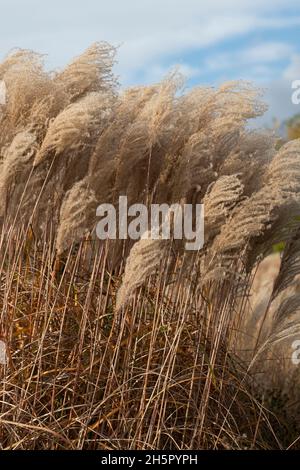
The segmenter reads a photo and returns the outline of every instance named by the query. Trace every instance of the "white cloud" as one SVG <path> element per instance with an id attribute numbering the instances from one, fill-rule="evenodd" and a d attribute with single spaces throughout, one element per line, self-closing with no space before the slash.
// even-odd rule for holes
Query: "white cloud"
<path id="1" fill-rule="evenodd" d="M 28 0 L 24 2 L 17 0 L 1 0 L 1 40 L 3 53 L 14 47 L 27 47 L 49 54 L 48 64 L 52 67 L 61 66 L 94 41 L 104 39 L 116 44 L 122 44 L 119 53 L 119 72 L 126 75 L 128 80 L 133 80 L 136 72 L 150 66 L 159 65 L 174 55 L 220 43 L 224 40 L 256 31 L 279 28 L 286 26 L 300 25 L 300 18 L 297 14 L 279 15 L 287 6 L 290 10 L 298 5 L 298 0 L 209 0 L 139 0 L 112 0 L 108 1 L 90 0 L 53 0 L 49 3 L 38 0 Z"/>
<path id="2" fill-rule="evenodd" d="M 290 63 L 286 69 L 283 74 L 283 78 L 290 81 L 291 82 L 295 80 L 299 80 L 300 78 L 300 55 L 298 54 L 293 54 L 291 58 L 291 62 Z"/>
<path id="3" fill-rule="evenodd" d="M 134 84 L 140 75 L 147 81 L 157 81 L 171 69 L 167 64 L 179 63 L 184 74 L 194 79 L 216 71 L 215 76 L 227 79 L 233 67 L 247 78 L 268 81 L 270 88 L 268 100 L 272 105 L 274 114 L 290 112 L 290 103 L 286 103 L 289 92 L 289 80 L 300 73 L 300 58 L 296 55 L 299 49 L 287 42 L 275 41 L 258 42 L 259 34 L 281 29 L 300 25 L 300 11 L 299 0 L 125 0 L 53 0 L 49 3 L 38 0 L 1 0 L 0 20 L 1 36 L 1 53 L 4 54 L 14 47 L 30 48 L 50 55 L 46 62 L 50 68 L 62 66 L 96 40 L 106 40 L 121 47 L 118 52 L 119 63 L 116 69 L 122 84 Z M 234 40 L 235 53 L 212 55 L 207 59 L 206 48 L 220 44 L 229 39 Z M 288 68 L 275 80 L 276 63 L 280 60 L 285 60 L 293 57 Z M 203 50 L 202 63 L 188 64 L 187 53 Z M 238 39 L 252 34 L 251 46 L 240 48 Z"/>
<path id="4" fill-rule="evenodd" d="M 292 88 L 292 81 L 296 79 L 300 79 L 300 55 L 293 55 L 288 65 L 282 72 L 281 76 L 269 81 L 269 82 L 265 87 L 265 93 L 264 100 L 269 104 L 269 109 L 263 117 L 259 119 L 258 123 L 265 123 L 270 124 L 273 118 L 279 118 L 282 122 L 292 116 L 300 113 L 300 106 L 292 103 L 292 94 L 294 90 Z"/>
<path id="5" fill-rule="evenodd" d="M 287 24 L 287 20 L 261 19 L 254 17 L 249 16 L 245 17 L 219 17 L 211 18 L 205 22 L 185 28 L 170 30 L 156 31 L 154 35 L 145 36 L 141 38 L 124 42 L 119 52 L 119 68 L 120 74 L 126 73 L 133 78 L 136 71 L 153 64 L 159 64 L 173 54 L 183 54 L 187 51 L 202 49 L 220 43 L 225 39 L 234 38 L 261 28 L 265 29 L 279 27 L 282 23 Z M 204 64 L 213 70 L 230 67 L 234 64 L 251 64 L 276 61 L 285 58 L 290 57 L 294 49 L 290 44 L 274 41 L 253 46 L 235 54 L 228 54 L 213 56 Z M 290 24 L 300 25 L 300 17 L 290 19 Z"/>
<path id="6" fill-rule="evenodd" d="M 290 44 L 281 42 L 265 42 L 252 47 L 248 48 L 244 51 L 246 60 L 253 63 L 267 63 L 277 61 L 283 59 L 290 58 L 294 50 L 294 46 Z"/>
<path id="7" fill-rule="evenodd" d="M 225 70 L 234 66 L 240 68 L 245 66 L 254 65 L 256 68 L 257 72 L 261 72 L 265 73 L 265 71 L 270 70 L 269 65 L 273 62 L 277 62 L 284 59 L 290 59 L 295 50 L 293 45 L 281 42 L 263 42 L 252 46 L 236 50 L 230 53 L 219 54 L 211 57 L 206 60 L 205 65 L 209 70 Z M 247 71 L 253 74 L 253 69 Z"/>

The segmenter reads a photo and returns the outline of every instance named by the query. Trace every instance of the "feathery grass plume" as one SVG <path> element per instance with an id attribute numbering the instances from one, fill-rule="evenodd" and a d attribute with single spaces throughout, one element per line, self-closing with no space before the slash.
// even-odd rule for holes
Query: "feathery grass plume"
<path id="1" fill-rule="evenodd" d="M 21 183 L 25 181 L 29 177 L 30 167 L 29 162 L 32 162 L 37 148 L 36 136 L 32 133 L 28 131 L 20 131 L 14 138 L 11 143 L 6 149 L 4 153 L 0 173 L 0 213 L 3 217 L 7 211 L 8 207 L 18 207 L 22 194 L 23 187 Z"/>
<path id="2" fill-rule="evenodd" d="M 118 311 L 129 302 L 137 288 L 141 286 L 148 276 L 154 272 L 159 265 L 166 252 L 167 246 L 167 241 L 162 239 L 151 239 L 151 231 L 146 231 L 139 241 L 134 244 L 127 259 L 123 278 L 121 287 L 118 290 L 116 302 L 116 310 Z"/>
<path id="3" fill-rule="evenodd" d="M 104 203 L 112 203 L 117 202 L 119 194 L 116 181 L 118 168 L 120 157 L 120 150 L 126 141 L 127 137 L 128 127 L 144 107 L 157 91 L 157 87 L 141 87 L 130 89 L 123 92 L 112 108 L 111 114 L 107 121 L 107 125 L 103 130 L 98 139 L 97 143 L 89 161 L 89 168 L 86 176 L 82 184 L 89 186 L 95 195 L 93 200 L 89 200 L 89 204 L 85 205 L 85 219 L 86 225 L 85 230 L 91 232 L 95 224 L 95 217 L 97 205 Z M 76 227 L 76 222 L 81 222 L 80 219 L 73 219 L 72 224 L 72 228 L 73 234 L 82 232 L 83 226 Z M 125 182 L 132 179 L 132 171 L 127 163 L 126 170 L 128 174 L 124 175 Z M 116 240 L 114 250 L 118 256 L 118 243 Z M 80 241 L 74 235 L 74 242 Z M 63 213 L 59 216 L 62 222 Z M 64 245 L 67 249 L 66 240 Z"/>
<path id="4" fill-rule="evenodd" d="M 238 147 L 241 134 L 245 127 L 247 119 L 256 117 L 264 113 L 265 107 L 258 102 L 259 93 L 246 82 L 232 82 L 222 85 L 219 90 L 208 89 L 206 94 L 200 94 L 199 106 L 198 129 L 188 138 L 174 178 L 174 198 L 179 199 L 187 196 L 192 188 L 200 186 L 199 198 L 204 197 L 207 187 L 218 178 L 220 170 L 230 153 Z"/>
<path id="5" fill-rule="evenodd" d="M 264 341 L 266 346 L 271 343 L 276 343 L 293 336 L 300 331 L 299 311 L 300 305 L 299 300 L 300 298 L 297 292 L 297 283 L 300 273 L 300 262 L 299 221 L 295 228 L 291 224 L 286 235 L 286 243 L 281 257 L 281 261 L 279 271 L 274 281 L 273 288 L 266 306 L 260 329 L 263 336 L 268 339 Z M 299 203 L 298 205 L 298 213 L 299 211 Z"/>
<path id="6" fill-rule="evenodd" d="M 59 256 L 65 251 L 75 242 L 82 240 L 87 233 L 89 228 L 95 224 L 95 215 L 94 211 L 92 220 L 88 219 L 90 213 L 89 206 L 96 207 L 97 203 L 94 192 L 89 188 L 86 182 L 83 179 L 82 181 L 75 183 L 68 193 L 63 201 L 60 211 L 60 222 L 57 233 L 56 244 L 56 248 Z"/>
<path id="7" fill-rule="evenodd" d="M 79 240 L 75 234 L 79 234 L 83 229 L 83 223 L 85 223 L 85 231 L 92 231 L 95 222 L 96 208 L 100 203 L 113 203 L 113 195 L 115 188 L 116 166 L 116 157 L 122 136 L 128 125 L 127 121 L 131 111 L 129 100 L 125 100 L 119 99 L 112 108 L 110 119 L 108 117 L 107 125 L 100 134 L 94 149 L 89 160 L 87 173 L 81 183 L 75 184 L 74 193 L 75 195 L 78 188 L 88 188 L 94 194 L 93 198 L 87 198 L 88 204 L 83 203 L 85 213 L 84 222 L 82 218 L 72 218 L 71 213 L 69 215 L 72 219 L 72 228 L 70 231 L 74 236 L 70 242 L 78 242 Z M 60 216 L 61 225 L 65 227 L 65 211 L 61 211 Z M 63 246 L 67 249 L 67 240 L 64 238 L 63 244 L 58 241 L 58 248 L 60 252 Z M 136 94 L 132 102 L 136 105 Z M 62 238 L 64 230 L 59 228 Z M 73 195 L 73 187 L 70 191 Z M 68 202 L 67 207 L 70 207 Z"/>
<path id="8" fill-rule="evenodd" d="M 300 294 L 296 294 L 283 299 L 274 313 L 270 330 L 266 340 L 265 340 L 260 349 L 260 355 L 267 348 L 276 344 L 281 343 L 285 340 L 290 339 L 299 335 L 300 327 Z"/>
<path id="9" fill-rule="evenodd" d="M 91 157 L 93 153 L 97 140 L 105 129 L 110 119 L 115 100 L 111 94 L 102 92 L 96 93 L 92 92 L 77 102 L 70 105 L 56 117 L 50 126 L 40 149 L 35 158 L 35 187 L 42 193 L 35 217 L 36 221 L 42 218 L 42 214 L 48 214 L 56 225 L 65 222 L 60 218 L 66 213 L 60 211 L 67 191 L 71 190 L 74 184 L 83 179 L 87 174 Z M 77 232 L 73 224 L 74 236 L 84 230 L 89 230 L 91 227 L 78 227 Z M 86 216 L 86 222 L 94 217 L 96 205 L 93 212 Z M 91 200 L 86 209 L 93 207 Z"/>
<path id="10" fill-rule="evenodd" d="M 238 174 L 244 186 L 244 194 L 248 196 L 262 187 L 263 183 L 263 179 L 267 169 L 275 154 L 276 137 L 271 132 L 263 131 L 252 131 L 246 130 L 241 132 L 237 145 L 232 149 L 223 163 L 219 172 L 220 176 L 225 175 Z M 246 167 L 248 171 L 244 171 Z"/>
<path id="11" fill-rule="evenodd" d="M 246 257 L 251 251 L 251 262 L 248 257 L 249 264 L 248 268 L 251 269 L 256 261 L 259 254 L 263 253 L 267 246 L 270 245 L 270 240 L 274 233 L 274 228 L 280 231 L 280 216 L 283 215 L 293 202 L 295 207 L 300 208 L 300 198 L 299 194 L 300 182 L 300 167 L 299 163 L 300 147 L 300 141 L 288 144 L 280 149 L 271 163 L 265 175 L 264 186 L 236 207 L 232 216 L 223 227 L 219 236 L 217 236 L 212 246 L 212 250 L 219 263 L 226 262 L 227 257 L 237 256 L 244 248 Z"/>
<path id="12" fill-rule="evenodd" d="M 203 202 L 205 210 L 205 233 L 206 239 L 214 237 L 219 232 L 221 227 L 229 216 L 234 208 L 241 200 L 244 190 L 244 186 L 240 180 L 240 175 L 233 174 L 222 176 L 213 183 L 208 189 L 203 199 Z"/>
<path id="13" fill-rule="evenodd" d="M 237 206 L 232 216 L 222 228 L 220 235 L 216 241 L 215 246 L 224 256 L 226 252 L 238 253 L 243 247 L 247 246 L 251 240 L 263 235 L 269 224 L 275 221 L 274 209 L 280 205 L 283 201 L 281 195 L 270 190 L 268 195 L 267 188 L 263 188 L 260 192 L 254 194 Z"/>
<path id="14" fill-rule="evenodd" d="M 92 133 L 98 133 L 101 128 L 101 123 L 106 122 L 110 114 L 112 105 L 111 96 L 101 92 L 92 92 L 80 100 L 70 105 L 65 109 L 51 122 L 44 140 L 36 156 L 34 163 L 35 167 L 49 157 L 63 154 L 64 152 L 73 153 L 78 152 L 83 146 L 87 145 Z"/>
<path id="15" fill-rule="evenodd" d="M 279 151 L 276 154 L 269 166 L 267 176 L 270 180 L 270 186 L 277 186 L 279 191 L 287 197 L 295 197 L 298 202 L 300 189 L 300 138 L 287 143 L 281 147 Z"/>
<path id="16" fill-rule="evenodd" d="M 300 166 L 299 162 L 300 148 L 300 140 L 295 140 L 284 145 L 276 152 L 274 157 L 265 173 L 264 184 L 264 189 L 268 194 L 273 192 L 274 197 L 278 199 L 273 210 L 272 224 L 267 225 L 264 234 L 258 241 L 257 246 L 253 246 L 251 256 L 253 260 L 259 251 L 263 253 L 270 249 L 270 242 L 275 243 L 290 239 L 299 225 L 297 219 L 300 209 Z"/>
<path id="17" fill-rule="evenodd" d="M 95 201 L 89 200 L 91 203 L 85 206 L 85 211 L 86 231 L 92 231 L 95 221 L 96 209 L 99 204 L 104 203 L 113 203 L 117 199 L 115 183 L 117 168 L 119 148 L 126 132 L 128 127 L 128 122 L 131 122 L 150 97 L 154 92 L 154 86 L 146 91 L 141 87 L 127 90 L 116 100 L 110 116 L 107 121 L 106 126 L 100 134 L 94 149 L 91 154 L 88 165 L 88 171 L 82 183 L 84 187 L 88 186 L 95 195 Z M 72 220 L 73 233 L 80 233 L 83 227 L 75 225 L 80 219 Z M 80 241 L 75 237 L 73 241 L 75 242 Z M 63 222 L 61 213 L 60 220 Z"/>
<path id="18" fill-rule="evenodd" d="M 23 49 L 18 49 L 6 56 L 4 60 L 0 65 L 0 75 L 2 79 L 5 73 L 10 69 L 14 67 L 21 67 L 26 66 L 30 63 L 34 62 L 38 62 L 40 65 L 40 54 L 34 52 L 29 50 Z"/>
<path id="19" fill-rule="evenodd" d="M 110 91 L 116 86 L 116 81 L 112 72 L 112 68 L 115 62 L 115 57 L 116 49 L 106 42 L 97 42 L 92 45 L 82 54 L 78 57 L 60 73 L 55 77 L 55 81 L 62 84 L 70 97 L 71 101 L 76 100 L 91 92 L 105 92 Z"/>
<path id="20" fill-rule="evenodd" d="M 177 222 L 177 218 L 180 212 L 170 209 L 158 229 L 154 227 L 144 233 L 139 241 L 135 243 L 131 249 L 128 257 L 126 261 L 125 270 L 122 282 L 117 294 L 117 310 L 119 310 L 129 302 L 137 288 L 143 284 L 151 274 L 153 274 L 167 254 L 174 240 L 165 239 L 164 230 L 166 228 L 166 233 L 169 233 L 171 239 L 173 238 L 174 228 Z M 168 272 L 173 270 L 175 260 L 168 257 L 167 263 L 165 267 L 169 268 L 165 271 L 167 279 Z M 176 240 L 176 248 L 179 254 L 182 250 L 184 240 Z"/>
<path id="21" fill-rule="evenodd" d="M 169 124 L 165 126 L 164 134 L 160 136 L 160 152 L 163 152 L 163 160 L 161 166 L 161 174 L 155 185 L 155 200 L 161 203 L 166 202 L 171 203 L 175 201 L 180 201 L 185 193 L 187 182 L 183 177 L 187 171 L 186 168 L 188 160 L 184 154 L 184 150 L 190 137 L 197 133 L 203 124 L 204 120 L 204 104 L 207 100 L 209 95 L 213 93 L 212 89 L 200 88 L 201 87 L 190 90 L 186 93 L 177 95 L 173 102 L 174 112 L 170 114 Z M 178 77 L 178 82 L 180 86 L 180 77 Z M 152 160 L 156 157 L 154 154 Z M 181 189 L 184 185 L 184 190 Z"/>
<path id="22" fill-rule="evenodd" d="M 169 130 L 170 119 L 174 112 L 174 96 L 181 84 L 181 77 L 171 76 L 166 79 L 156 87 L 156 91 L 140 110 L 132 124 L 130 123 L 120 149 L 118 166 L 116 178 L 116 188 L 119 193 L 127 195 L 129 203 L 145 201 L 147 197 L 151 192 L 160 174 L 165 151 L 160 152 L 161 140 Z M 130 167 L 131 179 L 127 179 L 128 171 Z"/>
<path id="23" fill-rule="evenodd" d="M 18 191 L 22 196 L 22 214 L 25 220 L 30 221 L 34 215 L 33 225 L 39 234 L 50 219 L 58 227 L 60 208 L 67 190 L 71 189 L 72 185 L 83 178 L 88 170 L 89 160 L 98 136 L 103 130 L 109 118 L 113 104 L 111 94 L 100 93 L 91 93 L 77 102 L 69 106 L 57 116 L 50 125 L 43 142 L 35 155 L 32 169 L 32 161 L 28 161 L 27 172 L 24 172 L 24 178 L 20 178 Z M 27 177 L 31 170 L 30 182 L 27 182 Z M 31 213 L 36 204 L 35 213 Z M 22 193 L 26 186 L 26 192 Z M 14 212 L 13 206 L 10 211 Z"/>
<path id="24" fill-rule="evenodd" d="M 30 129 L 36 133 L 38 140 L 41 146 L 47 131 L 50 124 L 65 107 L 70 104 L 69 97 L 62 85 L 57 83 L 53 79 L 49 81 L 49 87 L 42 96 L 35 102 L 31 108 L 30 115 L 28 120 Z"/>
<path id="25" fill-rule="evenodd" d="M 281 333 L 281 327 L 284 325 L 290 327 L 294 326 L 298 328 L 298 331 L 294 330 L 299 333 L 300 321 L 299 315 L 296 319 L 294 315 L 299 313 L 300 307 L 300 295 L 296 294 L 288 298 L 284 298 L 274 315 L 273 320 L 273 331 L 279 330 Z M 294 317 L 292 320 L 291 322 L 291 317 Z"/>
<path id="26" fill-rule="evenodd" d="M 280 268 L 279 272 L 274 284 L 272 295 L 272 301 L 280 294 L 289 287 L 292 286 L 296 279 L 300 274 L 300 229 L 298 228 L 295 233 L 291 236 L 284 249 L 282 256 Z"/>
<path id="27" fill-rule="evenodd" d="M 210 251 L 207 257 L 208 261 L 207 272 L 207 279 L 212 279 L 215 271 L 218 277 L 220 272 L 226 275 L 226 269 L 229 273 L 236 271 L 235 264 L 241 257 L 247 261 L 247 255 L 251 250 L 253 243 L 263 237 L 265 232 L 270 225 L 275 222 L 276 218 L 274 210 L 283 203 L 283 198 L 271 191 L 268 193 L 265 189 L 255 193 L 235 208 L 232 215 L 223 226 L 220 232 L 213 241 Z M 252 260 L 248 267 L 250 271 L 256 260 Z M 257 255 L 261 254 L 261 250 L 259 250 Z M 231 270 L 228 267 L 233 266 Z"/>
<path id="28" fill-rule="evenodd" d="M 1 121 L 1 129 L 0 146 L 8 142 L 12 135 L 16 133 L 16 130 L 22 130 L 28 124 L 31 111 L 36 102 L 48 92 L 51 79 L 47 73 L 43 69 L 43 65 L 41 55 L 27 50 L 20 50 L 8 56 L 0 66 L 0 79 L 5 82 L 7 93 L 7 100 L 4 109 Z"/>
<path id="29" fill-rule="evenodd" d="M 151 99 L 156 92 L 156 86 L 142 87 L 132 88 L 121 93 L 112 112 L 111 119 L 108 123 L 107 127 L 100 136 L 90 161 L 88 176 L 91 185 L 97 196 L 99 203 L 108 202 L 115 202 L 119 196 L 119 192 L 116 181 L 118 168 L 120 164 L 121 154 L 121 148 L 125 146 L 127 137 L 128 129 L 135 120 L 148 101 Z M 131 179 L 132 175 L 131 168 L 127 164 L 127 169 L 126 180 Z"/>
<path id="30" fill-rule="evenodd" d="M 6 102 L 2 109 L 2 113 L 0 116 L 1 127 L 3 132 L 1 137 L 0 144 L 9 143 L 16 131 L 19 130 L 27 129 L 36 134 L 38 143 L 41 143 L 43 139 L 50 120 L 54 118 L 69 102 L 69 99 L 61 84 L 54 82 L 53 78 L 53 74 L 46 72 L 43 68 L 43 63 L 41 55 L 28 50 L 19 50 L 10 54 L 0 66 L 0 76 L 6 88 Z"/>

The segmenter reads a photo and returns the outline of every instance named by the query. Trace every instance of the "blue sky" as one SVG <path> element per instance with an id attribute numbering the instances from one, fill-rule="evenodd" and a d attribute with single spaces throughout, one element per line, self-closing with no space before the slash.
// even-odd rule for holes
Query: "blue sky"
<path id="1" fill-rule="evenodd" d="M 216 86 L 221 82 L 234 79 L 248 79 L 265 89 L 265 99 L 271 107 L 262 121 L 270 123 L 273 116 L 282 119 L 300 112 L 300 108 L 291 103 L 291 82 L 300 78 L 300 0 L 194 0 L 52 0 L 46 3 L 39 0 L 0 0 L 0 60 L 14 47 L 29 48 L 48 55 L 44 59 L 49 69 L 62 67 L 92 43 L 98 40 L 106 40 L 119 47 L 116 71 L 123 86 L 152 82 L 160 79 L 177 65 L 187 77 L 189 86 L 203 84 Z"/>

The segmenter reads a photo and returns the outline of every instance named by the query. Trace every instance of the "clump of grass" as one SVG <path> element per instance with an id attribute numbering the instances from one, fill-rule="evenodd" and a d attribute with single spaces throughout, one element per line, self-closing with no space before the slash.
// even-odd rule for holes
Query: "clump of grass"
<path id="1" fill-rule="evenodd" d="M 0 64 L 0 78 L 7 86 L 7 99 L 0 111 L 0 183 L 1 205 L 0 271 L 1 335 L 6 343 L 9 361 L 2 369 L 3 385 L 0 398 L 1 446 L 6 449 L 87 448 L 112 449 L 279 448 L 287 446 L 276 429 L 278 422 L 258 398 L 260 388 L 255 379 L 254 366 L 270 346 L 298 331 L 300 321 L 290 316 L 299 310 L 299 294 L 288 301 L 277 296 L 299 276 L 299 226 L 297 219 L 300 203 L 300 141 L 293 141 L 277 150 L 275 137 L 261 131 L 249 131 L 246 121 L 263 113 L 265 108 L 259 101 L 259 93 L 246 82 L 227 83 L 217 89 L 199 87 L 187 92 L 182 91 L 183 79 L 175 73 L 156 85 L 119 91 L 112 72 L 115 50 L 105 43 L 94 45 L 61 72 L 44 72 L 40 56 L 28 51 L 17 51 Z M 194 203 L 204 201 L 206 209 L 205 248 L 195 254 L 184 251 L 184 241 L 141 240 L 132 246 L 132 241 L 99 242 L 95 237 L 96 207 L 102 203 L 116 203 L 120 195 L 127 195 L 129 203 Z M 253 271 L 262 257 L 279 241 L 285 245 L 280 271 L 256 338 L 254 348 L 246 363 L 237 358 L 241 347 L 240 333 L 250 312 L 248 306 Z M 265 320 L 276 301 L 274 319 L 266 335 Z"/>
<path id="2" fill-rule="evenodd" d="M 173 284 L 167 284 L 163 260 L 156 273 L 137 291 L 126 309 L 121 313 L 115 310 L 116 295 L 121 279 L 119 272 L 112 273 L 108 266 L 109 244 L 97 249 L 91 266 L 86 269 L 89 258 L 89 241 L 81 243 L 76 254 L 71 250 L 59 267 L 55 265 L 54 239 L 47 232 L 41 244 L 34 242 L 30 233 L 21 232 L 17 238 L 8 240 L 3 236 L 1 246 L 1 333 L 7 347 L 9 360 L 7 365 L 1 367 L 2 385 L 0 396 L 1 449 L 124 449 L 267 448 L 280 445 L 271 426 L 267 410 L 252 395 L 253 380 L 228 348 L 227 339 L 232 322 L 225 314 L 227 305 L 221 300 L 226 289 L 228 299 L 235 295 L 226 282 L 219 285 L 217 293 L 207 287 L 202 299 L 195 295 L 195 287 L 184 288 L 182 272 L 173 273 Z"/>

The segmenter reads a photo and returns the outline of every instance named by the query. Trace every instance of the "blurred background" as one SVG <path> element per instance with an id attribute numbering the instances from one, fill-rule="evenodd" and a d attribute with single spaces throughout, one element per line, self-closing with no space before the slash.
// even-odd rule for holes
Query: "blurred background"
<path id="1" fill-rule="evenodd" d="M 115 68 L 122 86 L 127 86 L 158 81 L 177 66 L 187 76 L 187 87 L 202 84 L 215 86 L 225 81 L 239 79 L 249 80 L 264 89 L 264 98 L 270 110 L 254 124 L 274 127 L 283 135 L 289 133 L 289 138 L 300 135 L 298 128 L 300 106 L 291 103 L 292 82 L 300 78 L 300 44 L 299 40 L 300 12 L 300 0 L 125 0 L 53 0 L 47 3 L 36 0 L 1 0 L 0 11 L 0 61 L 15 47 L 32 49 L 44 54 L 47 68 L 52 69 L 62 67 L 92 43 L 99 40 L 105 40 L 118 47 L 118 63 Z"/>

